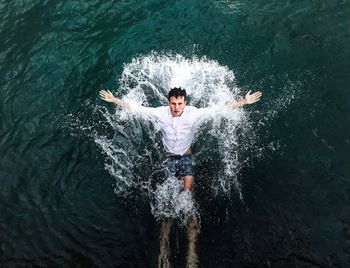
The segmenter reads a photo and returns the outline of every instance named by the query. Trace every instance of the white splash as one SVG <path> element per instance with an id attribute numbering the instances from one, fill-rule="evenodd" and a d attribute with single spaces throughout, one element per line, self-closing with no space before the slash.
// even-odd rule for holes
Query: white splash
<path id="1" fill-rule="evenodd" d="M 155 217 L 160 219 L 169 218 L 180 219 L 180 225 L 184 225 L 190 217 L 197 218 L 198 220 L 199 216 L 194 199 L 193 200 L 192 192 L 182 190 L 182 182 L 175 177 L 169 176 L 162 184 L 157 185 L 156 189 L 153 193 L 153 198 L 155 199 L 151 203 L 151 207 L 152 213 Z"/>
<path id="2" fill-rule="evenodd" d="M 128 193 L 130 188 L 135 188 L 147 195 L 151 202 L 152 213 L 156 217 L 179 218 L 183 220 L 198 214 L 191 193 L 182 191 L 179 179 L 167 177 L 162 165 L 163 157 L 163 150 L 160 140 L 160 135 L 150 122 L 147 122 L 145 118 L 133 116 L 126 111 L 117 108 L 114 116 L 103 109 L 98 109 L 103 115 L 110 126 L 115 132 L 114 139 L 109 139 L 101 136 L 95 137 L 95 141 L 106 155 L 106 162 L 105 167 L 116 180 L 115 193 L 123 195 Z M 218 62 L 204 58 L 196 58 L 188 59 L 180 55 L 160 55 L 154 53 L 133 59 L 131 63 L 125 65 L 124 70 L 119 80 L 119 87 L 115 94 L 127 101 L 135 101 L 146 106 L 155 106 L 166 105 L 168 90 L 173 87 L 181 87 L 186 89 L 188 96 L 188 105 L 203 107 L 214 105 L 223 105 L 228 101 L 234 101 L 241 97 L 239 88 L 234 84 L 234 73 L 225 66 L 221 66 Z M 223 168 L 209 186 L 217 192 L 227 193 L 234 189 L 242 199 L 241 186 L 238 179 L 238 174 L 245 160 L 240 159 L 240 148 L 237 131 L 243 135 L 250 130 L 246 113 L 241 109 L 236 109 L 224 111 L 209 122 L 205 122 L 205 127 L 199 129 L 195 136 L 194 142 L 200 142 L 198 137 L 209 136 L 217 141 L 215 144 L 199 144 L 199 151 L 195 152 L 198 157 L 196 161 L 201 161 L 213 152 L 217 153 L 221 156 L 217 161 L 223 164 Z"/>

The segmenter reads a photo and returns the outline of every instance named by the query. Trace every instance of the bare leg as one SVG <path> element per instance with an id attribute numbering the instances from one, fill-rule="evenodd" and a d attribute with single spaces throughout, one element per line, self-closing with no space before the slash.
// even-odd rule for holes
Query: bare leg
<path id="1" fill-rule="evenodd" d="M 193 181 L 193 177 L 192 175 L 188 175 L 183 177 L 182 176 L 183 182 L 183 190 L 191 190 L 192 188 Z"/>
<path id="2" fill-rule="evenodd" d="M 196 244 L 199 231 L 199 226 L 197 220 L 193 217 L 191 217 L 188 221 L 186 226 L 187 230 L 188 245 L 187 262 L 186 267 L 189 268 L 196 268 L 198 265 L 198 259 L 196 251 Z M 183 190 L 191 190 L 193 194 L 193 176 L 184 176 L 183 178 L 182 176 L 183 182 Z"/>
<path id="3" fill-rule="evenodd" d="M 198 265 L 198 258 L 196 252 L 196 244 L 198 236 L 199 230 L 199 226 L 197 220 L 193 217 L 192 217 L 188 220 L 187 224 L 187 228 L 188 246 L 188 251 L 186 261 L 187 259 L 187 263 L 186 267 L 189 268 L 196 268 Z"/>
<path id="4" fill-rule="evenodd" d="M 171 231 L 172 221 L 170 220 L 163 220 L 161 224 L 160 241 L 160 252 L 158 258 L 158 268 L 169 268 L 171 267 L 169 259 L 170 255 L 169 239 L 170 229 Z"/>

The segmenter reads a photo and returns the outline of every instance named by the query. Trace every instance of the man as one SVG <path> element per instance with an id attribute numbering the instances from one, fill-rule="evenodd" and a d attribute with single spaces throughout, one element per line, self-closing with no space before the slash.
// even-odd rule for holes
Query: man
<path id="1" fill-rule="evenodd" d="M 161 129 L 163 136 L 162 141 L 167 157 L 166 163 L 168 171 L 183 180 L 183 190 L 191 190 L 193 181 L 192 160 L 191 161 L 192 151 L 191 146 L 193 139 L 194 129 L 198 121 L 204 117 L 209 116 L 215 112 L 217 108 L 198 108 L 191 106 L 186 106 L 186 90 L 179 88 L 172 88 L 168 94 L 168 105 L 155 108 L 142 106 L 131 102 L 125 102 L 116 97 L 108 90 L 101 90 L 99 93 L 101 98 L 107 102 L 111 102 L 123 108 L 143 114 L 156 123 Z M 252 104 L 258 101 L 263 94 L 259 91 L 252 94 L 250 90 L 244 97 L 245 98 L 235 102 L 229 102 L 225 104 L 224 108 L 229 109 L 234 109 L 248 104 Z"/>

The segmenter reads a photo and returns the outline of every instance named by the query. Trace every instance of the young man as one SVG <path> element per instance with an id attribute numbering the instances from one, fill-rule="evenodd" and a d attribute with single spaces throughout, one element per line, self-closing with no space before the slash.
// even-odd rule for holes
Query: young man
<path id="1" fill-rule="evenodd" d="M 168 105 L 155 108 L 150 107 L 146 107 L 129 102 L 124 102 L 118 98 L 114 97 L 112 93 L 108 90 L 101 90 L 99 93 L 101 98 L 107 102 L 111 102 L 126 109 L 143 114 L 156 123 L 161 130 L 163 135 L 162 140 L 167 158 L 166 163 L 168 171 L 183 180 L 183 190 L 190 190 L 193 182 L 192 159 L 191 161 L 192 152 L 191 145 L 193 140 L 196 123 L 205 117 L 212 115 L 218 108 L 198 108 L 191 106 L 186 106 L 186 90 L 179 88 L 172 88 L 168 94 Z M 248 104 L 252 104 L 258 101 L 262 95 L 261 91 L 251 94 L 250 90 L 240 101 L 226 103 L 224 108 L 231 109 L 237 108 Z"/>

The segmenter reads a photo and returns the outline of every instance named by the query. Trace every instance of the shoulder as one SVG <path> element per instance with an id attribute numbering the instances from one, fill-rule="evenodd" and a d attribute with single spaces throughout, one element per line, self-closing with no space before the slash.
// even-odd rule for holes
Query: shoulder
<path id="1" fill-rule="evenodd" d="M 144 106 L 136 102 L 132 101 L 129 102 L 129 110 L 133 113 L 141 115 L 141 117 L 143 116 L 154 117 L 158 117 L 165 113 L 166 107 L 161 106 L 159 107 L 154 107 Z"/>
<path id="2" fill-rule="evenodd" d="M 155 108 L 158 109 L 160 111 L 166 111 L 170 108 L 167 106 L 160 106 Z"/>
<path id="3" fill-rule="evenodd" d="M 161 106 L 153 108 L 152 107 L 151 113 L 155 116 L 161 118 L 165 117 L 168 113 L 169 108 L 167 107 L 169 106 Z"/>
<path id="4" fill-rule="evenodd" d="M 155 111 L 160 114 L 164 114 L 168 112 L 169 108 L 168 106 L 161 106 L 154 108 Z"/>
<path id="5" fill-rule="evenodd" d="M 186 106 L 184 111 L 184 115 L 187 117 L 192 118 L 193 120 L 197 120 L 195 119 L 197 118 L 199 113 L 199 109 L 193 106 Z"/>

